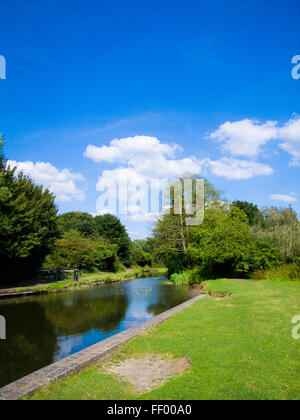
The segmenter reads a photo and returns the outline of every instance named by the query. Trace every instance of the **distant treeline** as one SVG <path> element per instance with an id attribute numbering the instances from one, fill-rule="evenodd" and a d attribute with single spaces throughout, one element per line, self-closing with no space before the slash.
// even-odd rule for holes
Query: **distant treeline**
<path id="1" fill-rule="evenodd" d="M 16 175 L 14 169 L 8 168 L 2 151 L 3 144 L 0 136 L 0 282 L 5 283 L 35 278 L 37 269 L 42 268 L 52 270 L 73 269 L 77 266 L 80 270 L 91 271 L 118 272 L 132 266 L 167 266 L 170 275 L 178 274 L 177 281 L 197 282 L 204 278 L 224 275 L 229 276 L 237 272 L 248 277 L 259 270 L 286 264 L 300 265 L 300 227 L 297 215 L 292 208 L 283 209 L 273 208 L 260 209 L 254 204 L 243 201 L 227 202 L 209 182 L 205 180 L 205 221 L 199 226 L 187 226 L 184 208 L 185 191 L 182 179 L 182 190 L 183 210 L 182 214 L 174 214 L 174 200 L 171 193 L 170 212 L 162 216 L 155 225 L 152 237 L 142 240 L 131 242 L 125 227 L 116 216 L 108 214 L 94 217 L 88 213 L 74 212 L 59 215 L 54 202 L 55 198 L 48 190 L 34 184 L 30 178 L 21 174 Z"/>
<path id="2" fill-rule="evenodd" d="M 16 175 L 14 168 L 9 168 L 6 163 L 3 152 L 3 143 L 0 135 L 0 283 L 13 283 L 36 278 L 36 271 L 41 268 L 56 270 L 63 269 L 74 269 L 76 266 L 83 270 L 119 271 L 133 265 L 147 266 L 154 262 L 151 254 L 143 250 L 139 244 L 131 242 L 126 230 L 118 218 L 110 214 L 94 217 L 90 214 L 79 212 L 71 212 L 59 216 L 54 202 L 55 198 L 48 190 L 36 185 L 30 178 L 22 174 Z"/>
<path id="3" fill-rule="evenodd" d="M 295 264 L 292 268 L 293 276 L 299 276 L 300 254 L 300 226 L 296 212 L 291 207 L 283 209 L 271 208 L 259 209 L 257 205 L 243 201 L 227 202 L 221 195 L 210 183 L 205 181 L 205 216 L 203 224 L 196 226 L 187 226 L 185 211 L 180 215 L 174 214 L 172 204 L 170 213 L 157 222 L 153 237 L 156 256 L 162 259 L 174 281 L 185 283 L 196 283 L 208 278 L 237 275 L 244 276 L 252 276 L 254 272 L 286 264 Z"/>

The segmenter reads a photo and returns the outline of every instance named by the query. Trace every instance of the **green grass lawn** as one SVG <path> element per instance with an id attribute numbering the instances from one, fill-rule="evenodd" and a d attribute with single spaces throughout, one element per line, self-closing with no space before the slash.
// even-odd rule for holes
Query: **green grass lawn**
<path id="1" fill-rule="evenodd" d="M 130 341 L 119 350 L 112 360 L 113 362 L 130 357 L 138 358 L 150 354 L 161 354 L 167 357 L 187 357 L 191 365 L 190 369 L 180 377 L 172 379 L 162 386 L 144 394 L 137 394 L 132 386 L 104 373 L 102 364 L 90 366 L 81 372 L 53 383 L 37 392 L 32 399 L 152 399 L 156 400 L 167 399 L 300 399 L 300 340 L 292 339 L 292 318 L 296 315 L 300 315 L 300 282 L 285 282 L 234 280 L 214 280 L 206 283 L 208 289 L 234 293 L 224 298 L 207 297 L 148 332 Z"/>

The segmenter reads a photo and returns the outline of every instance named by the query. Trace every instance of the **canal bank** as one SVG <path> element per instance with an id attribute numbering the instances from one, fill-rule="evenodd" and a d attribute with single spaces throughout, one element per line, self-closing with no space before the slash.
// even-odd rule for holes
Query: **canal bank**
<path id="1" fill-rule="evenodd" d="M 185 302 L 201 292 L 198 287 L 190 287 L 186 285 L 175 285 L 165 281 L 165 277 L 147 277 L 108 283 L 81 289 L 69 289 L 62 293 L 51 293 L 46 295 L 18 297 L 4 300 L 0 300 L 0 314 L 6 321 L 6 340 L 0 340 L 0 387 L 1 387 L 98 343 L 150 319 L 168 310 Z"/>
<path id="2" fill-rule="evenodd" d="M 0 289 L 0 299 L 6 299 L 26 296 L 39 295 L 51 293 L 59 293 L 68 290 L 75 290 L 87 288 L 107 283 L 120 282 L 118 281 L 128 280 L 145 277 L 146 276 L 164 276 L 168 273 L 166 268 L 154 268 L 152 269 L 139 269 L 129 270 L 125 272 L 117 273 L 110 273 L 83 277 L 79 279 L 79 281 L 68 280 L 56 282 L 51 282 L 43 284 L 39 283 L 29 286 L 8 288 Z"/>
<path id="3" fill-rule="evenodd" d="M 82 369 L 87 366 L 110 357 L 120 346 L 132 338 L 163 322 L 175 314 L 182 311 L 196 302 L 208 295 L 199 295 L 156 316 L 148 320 L 87 348 L 79 352 L 50 365 L 16 381 L 0 389 L 0 400 L 17 400 L 31 395 L 41 387 L 48 384 L 53 381 L 67 376 Z"/>

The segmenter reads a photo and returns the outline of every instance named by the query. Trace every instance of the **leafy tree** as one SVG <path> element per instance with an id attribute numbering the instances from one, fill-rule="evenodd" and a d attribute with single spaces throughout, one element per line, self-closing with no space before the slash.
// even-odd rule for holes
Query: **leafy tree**
<path id="1" fill-rule="evenodd" d="M 100 271 L 115 272 L 118 264 L 117 245 L 113 245 L 106 241 L 101 242 L 97 242 L 94 253 L 94 264 Z"/>
<path id="2" fill-rule="evenodd" d="M 87 213 L 79 212 L 68 212 L 70 213 L 65 213 L 59 216 L 59 227 L 62 234 L 63 234 L 71 230 L 76 230 L 82 234 L 87 237 L 91 237 L 96 234 L 96 230 L 93 216 Z"/>
<path id="3" fill-rule="evenodd" d="M 120 221 L 117 217 L 110 214 L 108 214 L 101 216 L 97 216 L 94 218 L 95 230 L 96 234 L 100 237 L 104 238 L 113 244 L 117 244 L 117 253 L 119 258 L 121 262 L 127 266 L 130 266 L 131 262 L 130 257 L 131 241 L 129 237 L 125 227 Z"/>
<path id="4" fill-rule="evenodd" d="M 260 214 L 260 211 L 257 205 L 250 203 L 246 201 L 234 201 L 232 204 L 236 207 L 244 211 L 247 216 L 248 220 L 250 225 L 253 226 L 258 219 Z"/>
<path id="5" fill-rule="evenodd" d="M 230 274 L 245 260 L 248 255 L 250 247 L 250 240 L 249 235 L 250 225 L 242 219 L 245 217 L 244 213 L 240 213 L 236 212 L 236 208 L 233 208 L 233 215 L 229 212 L 222 211 L 221 209 L 211 208 L 206 210 L 205 220 L 203 224 L 194 228 L 192 234 L 191 243 L 188 248 L 187 253 L 189 260 L 193 266 L 204 266 L 216 272 L 224 274 Z"/>
<path id="6" fill-rule="evenodd" d="M 147 237 L 146 239 L 142 239 L 134 240 L 133 243 L 134 244 L 142 249 L 143 251 L 152 255 L 154 253 L 155 247 L 155 242 L 153 238 L 151 237 Z"/>
<path id="7" fill-rule="evenodd" d="M 269 239 L 280 249 L 281 257 L 285 263 L 294 262 L 300 257 L 300 226 L 297 215 L 291 207 L 285 209 L 271 208 L 266 208 L 261 212 L 261 216 L 256 224 L 251 228 L 251 235 L 254 240 L 259 239 Z"/>
<path id="8" fill-rule="evenodd" d="M 153 234 L 156 245 L 155 252 L 156 257 L 162 260 L 165 265 L 168 269 L 169 275 L 181 271 L 187 265 L 186 250 L 183 245 L 182 237 L 181 233 L 182 233 L 179 215 L 164 215 L 163 218 L 157 221 Z"/>
<path id="9" fill-rule="evenodd" d="M 34 275 L 35 271 L 42 263 L 45 257 L 51 250 L 55 240 L 58 235 L 57 224 L 57 209 L 54 203 L 54 197 L 47 189 L 43 191 L 43 188 L 34 184 L 29 177 L 20 174 L 16 177 L 14 169 L 10 169 L 5 163 L 2 151 L 2 142 L 0 151 L 1 157 L 0 182 L 0 261 L 2 269 L 1 281 L 17 281 L 28 278 Z"/>
<path id="10" fill-rule="evenodd" d="M 158 220 L 153 232 L 153 239 L 156 258 L 161 259 L 168 269 L 170 275 L 182 270 L 188 266 L 187 250 L 194 227 L 185 225 L 187 216 L 184 209 L 185 195 L 183 179 L 178 179 L 182 184 L 182 204 L 183 210 L 181 215 L 175 214 L 174 207 L 174 191 L 171 186 L 171 191 L 170 214 L 164 214 L 162 218 Z M 207 208 L 217 206 L 222 207 L 220 200 L 220 194 L 209 182 L 205 180 L 204 188 L 205 206 Z M 192 200 L 194 203 L 196 193 L 194 187 Z M 194 179 L 197 177 L 192 177 L 190 178 Z"/>
<path id="11" fill-rule="evenodd" d="M 277 266 L 282 262 L 280 252 L 280 250 L 269 238 L 257 240 L 251 243 L 249 254 L 245 260 L 249 272 L 253 272 L 257 270 L 261 270 L 275 266 Z"/>
<path id="12" fill-rule="evenodd" d="M 131 258 L 132 262 L 134 265 L 138 265 L 142 267 L 143 267 L 147 266 L 145 265 L 152 266 L 152 255 L 149 253 L 144 251 L 137 243 L 133 243 L 133 245 L 131 251 Z"/>
<path id="13" fill-rule="evenodd" d="M 75 230 L 72 230 L 64 234 L 63 238 L 56 240 L 54 249 L 52 253 L 48 255 L 44 263 L 44 268 L 49 269 L 73 269 L 77 266 L 81 269 L 87 269 L 93 267 L 94 261 L 95 243 L 90 239 L 85 237 Z"/>
<path id="14" fill-rule="evenodd" d="M 3 140 L 3 136 L 4 135 L 0 134 L 0 171 L 2 171 L 4 169 L 5 159 L 3 151 L 3 144 L 4 146 Z"/>

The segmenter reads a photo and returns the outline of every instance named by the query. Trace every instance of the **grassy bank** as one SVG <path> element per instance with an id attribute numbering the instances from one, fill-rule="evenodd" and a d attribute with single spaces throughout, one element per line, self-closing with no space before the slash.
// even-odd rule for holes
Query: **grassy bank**
<path id="1" fill-rule="evenodd" d="M 143 269 L 137 269 L 129 270 L 125 272 L 117 273 L 110 273 L 100 274 L 95 276 L 95 274 L 91 274 L 91 278 L 86 274 L 84 274 L 84 278 L 80 278 L 78 282 L 72 280 L 68 280 L 33 286 L 23 287 L 18 288 L 4 289 L 0 290 L 0 292 L 12 293 L 37 292 L 51 293 L 58 292 L 62 291 L 66 289 L 76 289 L 89 287 L 106 282 L 113 282 L 132 279 L 147 276 L 165 276 L 167 273 L 167 269 L 163 268 Z"/>
<path id="2" fill-rule="evenodd" d="M 300 399 L 300 341 L 292 338 L 292 318 L 300 313 L 300 283 L 284 282 L 237 280 L 215 280 L 206 282 L 206 289 L 213 291 L 212 296 L 206 298 L 144 334 L 130 341 L 120 349 L 111 361 L 89 367 L 79 373 L 53 383 L 35 394 L 33 399 L 105 399 L 109 400 L 128 399 L 152 399 L 156 400 L 177 399 Z M 149 392 L 138 394 L 130 384 L 119 381 L 104 370 L 106 363 L 115 363 L 126 358 L 139 358 L 150 354 L 158 354 L 168 357 L 187 357 L 191 365 L 190 369 L 184 374 Z M 217 297 L 228 293 L 232 294 L 223 298 Z"/>

